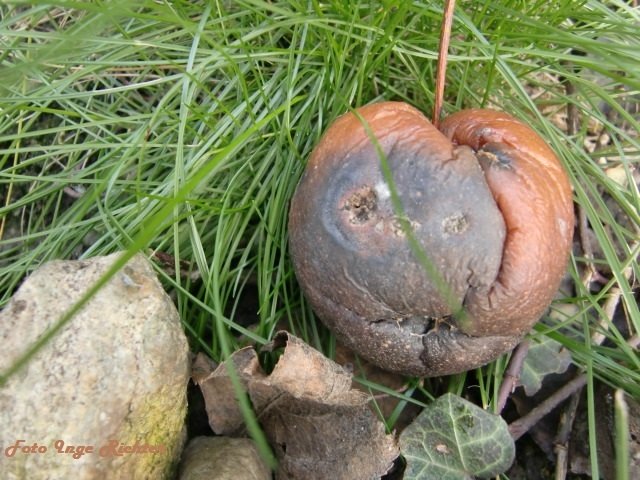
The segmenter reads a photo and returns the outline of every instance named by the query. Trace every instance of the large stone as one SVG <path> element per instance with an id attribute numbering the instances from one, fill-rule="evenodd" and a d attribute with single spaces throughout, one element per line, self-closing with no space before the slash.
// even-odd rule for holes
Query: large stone
<path id="1" fill-rule="evenodd" d="M 143 256 L 138 255 L 112 277 L 106 285 L 21 369 L 0 388 L 0 470 L 3 479 L 161 479 L 173 474 L 184 442 L 184 421 L 186 410 L 186 387 L 189 375 L 188 345 L 175 308 L 158 281 L 151 266 Z M 81 261 L 55 261 L 42 266 L 26 280 L 0 315 L 0 371 L 4 372 L 105 273 L 117 257 L 113 255 Z M 76 453 L 64 453 L 68 449 Z"/>

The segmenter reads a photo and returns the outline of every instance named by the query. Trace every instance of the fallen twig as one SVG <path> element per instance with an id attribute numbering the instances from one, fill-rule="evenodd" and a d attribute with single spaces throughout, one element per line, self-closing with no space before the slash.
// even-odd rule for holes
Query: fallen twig
<path id="1" fill-rule="evenodd" d="M 529 349 L 530 341 L 529 339 L 525 339 L 517 346 L 512 355 L 507 369 L 505 373 L 499 390 L 497 404 L 497 411 L 501 413 L 506 404 L 507 399 L 514 390 L 517 385 L 524 360 L 525 360 Z"/>
<path id="2" fill-rule="evenodd" d="M 581 389 L 587 383 L 587 374 L 581 373 L 554 393 L 544 401 L 530 411 L 528 414 L 513 422 L 509 426 L 509 431 L 513 439 L 517 440 L 544 417 L 575 392 Z"/>
<path id="3" fill-rule="evenodd" d="M 572 394 L 571 399 L 560 419 L 557 435 L 556 435 L 554 448 L 556 455 L 556 465 L 555 480 L 565 480 L 568 470 L 568 462 L 569 440 L 576 415 L 578 406 L 581 396 L 582 389 L 581 388 Z"/>

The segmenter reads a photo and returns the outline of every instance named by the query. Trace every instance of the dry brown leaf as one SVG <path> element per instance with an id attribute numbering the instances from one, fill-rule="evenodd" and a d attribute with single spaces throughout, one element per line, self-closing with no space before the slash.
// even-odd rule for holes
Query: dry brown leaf
<path id="1" fill-rule="evenodd" d="M 201 388 L 211 429 L 219 435 L 239 436 L 243 434 L 244 424 L 244 418 L 237 402 L 234 387 L 227 371 L 226 362 L 221 364 L 212 372 L 204 378 L 199 377 L 199 381 L 194 378 L 194 380 Z M 255 350 L 251 347 L 246 347 L 235 352 L 230 358 L 238 375 L 245 388 L 248 381 L 264 375 L 258 361 Z"/>
<path id="2" fill-rule="evenodd" d="M 192 361 L 191 376 L 193 383 L 198 384 L 207 377 L 214 371 L 217 366 L 217 364 L 207 356 L 201 352 L 199 352 Z"/>
<path id="3" fill-rule="evenodd" d="M 276 479 L 342 479 L 346 480 L 379 478 L 389 470 L 398 454 L 396 443 L 392 436 L 386 435 L 381 422 L 377 421 L 365 403 L 348 402 L 344 405 L 335 404 L 329 405 L 306 399 L 299 401 L 281 401 L 261 419 L 279 461 Z"/>
<path id="4" fill-rule="evenodd" d="M 321 353 L 298 338 L 286 332 L 282 331 L 277 333 L 272 342 L 264 347 L 264 351 L 272 351 L 278 348 L 285 347 L 284 351 L 273 371 L 264 381 L 268 384 L 285 391 L 295 398 L 302 398 L 321 399 L 326 403 L 341 401 L 344 393 L 350 390 L 352 379 L 351 374 L 339 365 L 327 358 Z"/>
<path id="5" fill-rule="evenodd" d="M 252 349 L 244 349 L 234 353 L 230 359 L 249 395 L 258 418 L 278 458 L 277 479 L 336 479 L 379 478 L 389 470 L 398 454 L 397 442 L 392 435 L 387 435 L 381 422 L 375 418 L 368 406 L 369 396 L 351 387 L 351 375 L 338 365 L 288 332 L 279 332 L 265 349 L 273 350 L 284 346 L 284 351 L 270 376 L 266 375 L 259 366 L 256 354 Z M 207 407 L 211 427 L 217 433 L 230 430 L 237 435 L 242 425 L 243 419 L 224 363 L 200 383 Z"/>

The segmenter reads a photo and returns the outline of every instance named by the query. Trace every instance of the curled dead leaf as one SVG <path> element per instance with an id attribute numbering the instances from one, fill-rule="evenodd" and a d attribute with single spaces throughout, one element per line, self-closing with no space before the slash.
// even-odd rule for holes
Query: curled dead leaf
<path id="1" fill-rule="evenodd" d="M 379 478 L 390 470 L 398 453 L 397 443 L 393 435 L 387 435 L 383 425 L 368 408 L 369 396 L 353 388 L 350 373 L 296 337 L 286 332 L 279 332 L 265 349 L 269 352 L 284 346 L 284 351 L 271 374 L 267 375 L 261 368 L 255 351 L 250 348 L 239 350 L 199 383 L 204 396 L 210 424 L 215 433 L 242 434 L 243 420 L 229 376 L 227 368 L 232 365 L 248 394 L 261 425 L 278 459 L 277 479 L 327 479 Z"/>

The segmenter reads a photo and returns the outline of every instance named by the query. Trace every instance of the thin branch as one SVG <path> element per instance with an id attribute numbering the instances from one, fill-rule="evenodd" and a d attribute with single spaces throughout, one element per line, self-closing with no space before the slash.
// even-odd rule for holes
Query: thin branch
<path id="1" fill-rule="evenodd" d="M 437 129 L 439 125 L 444 95 L 448 51 L 449 47 L 453 17 L 455 5 L 455 0 L 446 0 L 440 37 L 438 58 L 436 75 L 435 94 L 434 106 L 432 122 Z"/>
<path id="2" fill-rule="evenodd" d="M 520 375 L 523 363 L 526 358 L 530 344 L 530 339 L 525 339 L 517 346 L 513 353 L 509 362 L 509 365 L 505 373 L 498 393 L 497 408 L 498 412 L 502 412 L 506 404 L 507 399 L 514 390 L 517 385 Z"/>
<path id="3" fill-rule="evenodd" d="M 568 405 L 561 416 L 559 424 L 558 431 L 556 436 L 554 449 L 556 453 L 556 465 L 555 480 L 565 480 L 568 470 L 568 463 L 569 441 L 570 436 L 573 426 L 581 396 L 582 388 L 574 392 Z"/>
<path id="4" fill-rule="evenodd" d="M 575 103 L 570 100 L 567 105 L 567 133 L 572 137 L 576 135 L 579 130 L 579 128 L 581 121 L 580 117 L 579 112 Z M 569 79 L 565 77 L 564 79 L 565 83 L 565 92 L 568 98 L 574 97 L 576 93 L 576 89 L 573 83 Z"/>
<path id="5" fill-rule="evenodd" d="M 508 427 L 512 438 L 516 441 L 544 417 L 570 396 L 577 392 L 587 384 L 587 374 L 583 372 L 576 375 L 576 377 L 566 384 L 524 416 L 513 422 Z M 626 343 L 632 348 L 637 348 L 640 344 L 640 336 L 634 335 L 628 339 Z"/>
<path id="6" fill-rule="evenodd" d="M 528 413 L 528 414 L 513 422 L 509 426 L 509 431 L 514 441 L 517 440 L 544 417 L 575 392 L 579 391 L 587 382 L 587 375 L 583 373 L 566 384 Z"/>

